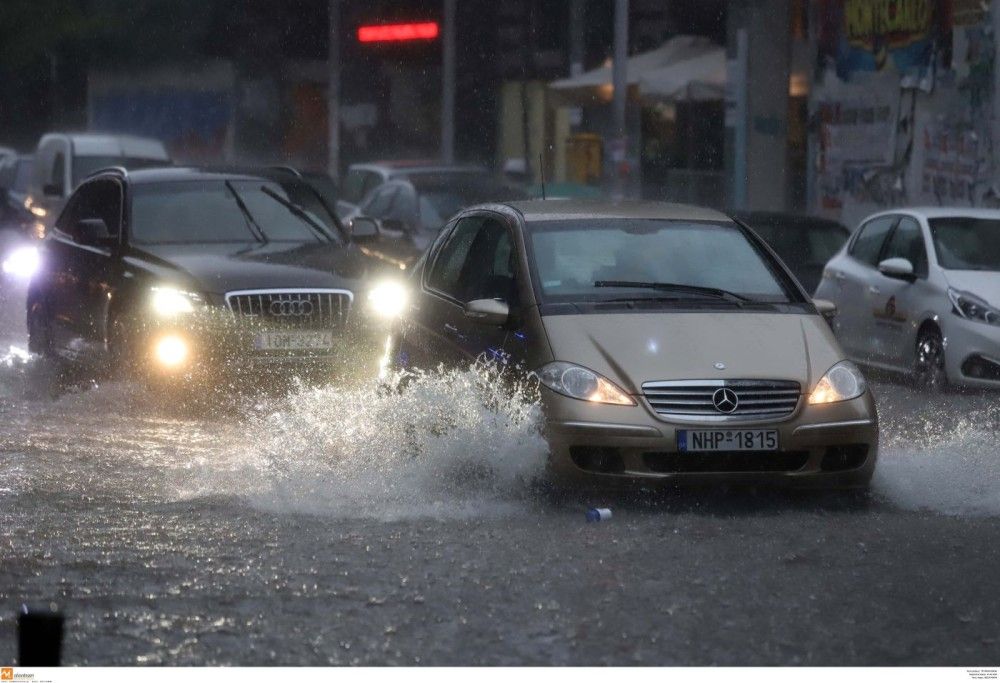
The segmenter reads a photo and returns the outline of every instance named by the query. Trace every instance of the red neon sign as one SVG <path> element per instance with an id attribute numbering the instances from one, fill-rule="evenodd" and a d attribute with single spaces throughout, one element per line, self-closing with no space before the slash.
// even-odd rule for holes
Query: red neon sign
<path id="1" fill-rule="evenodd" d="M 372 25 L 358 27 L 357 36 L 360 43 L 390 42 L 402 42 L 420 40 L 431 40 L 437 38 L 439 34 L 439 26 L 437 22 L 431 21 L 427 22 Z"/>

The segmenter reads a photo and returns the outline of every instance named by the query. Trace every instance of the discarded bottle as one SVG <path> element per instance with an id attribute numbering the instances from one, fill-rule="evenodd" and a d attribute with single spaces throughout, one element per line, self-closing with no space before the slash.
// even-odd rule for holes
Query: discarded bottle
<path id="1" fill-rule="evenodd" d="M 592 508 L 587 510 L 586 517 L 587 522 L 596 522 L 605 521 L 611 519 L 612 513 L 609 508 Z"/>

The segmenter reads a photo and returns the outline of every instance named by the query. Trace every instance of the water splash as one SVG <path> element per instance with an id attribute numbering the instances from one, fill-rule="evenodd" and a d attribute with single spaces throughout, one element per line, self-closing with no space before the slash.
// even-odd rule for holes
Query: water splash
<path id="1" fill-rule="evenodd" d="M 955 394 L 933 397 L 894 385 L 883 393 L 893 399 L 880 400 L 881 428 L 880 456 L 873 485 L 875 493 L 901 508 L 915 510 L 931 510 L 957 515 L 1000 515 L 1000 409 L 994 395 L 986 393 Z"/>
<path id="2" fill-rule="evenodd" d="M 284 398 L 262 401 L 246 419 L 237 443 L 220 444 L 225 457 L 212 459 L 191 470 L 179 485 L 185 496 L 241 495 L 253 506 L 266 510 L 387 519 L 418 516 L 448 517 L 506 513 L 520 506 L 530 495 L 531 484 L 543 474 L 547 448 L 540 432 L 540 410 L 536 387 L 527 381 L 514 386 L 502 381 L 496 368 L 481 364 L 467 371 L 441 371 L 412 375 L 401 391 L 375 391 L 372 386 L 300 388 Z"/>

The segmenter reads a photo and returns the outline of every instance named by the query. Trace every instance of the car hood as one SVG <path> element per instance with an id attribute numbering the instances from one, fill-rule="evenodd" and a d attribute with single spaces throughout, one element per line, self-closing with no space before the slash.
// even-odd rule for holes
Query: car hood
<path id="1" fill-rule="evenodd" d="M 833 365 L 845 357 L 826 322 L 818 315 L 779 313 L 734 312 L 730 313 L 678 312 L 562 315 L 545 316 L 543 321 L 554 359 L 578 363 L 609 377 L 630 393 L 639 393 L 642 383 L 661 380 L 699 379 L 778 379 L 799 381 L 806 391 Z"/>
<path id="2" fill-rule="evenodd" d="M 248 244 L 214 244 L 146 245 L 133 249 L 128 258 L 154 266 L 157 270 L 174 271 L 174 276 L 188 281 L 187 285 L 204 292 L 218 294 L 236 290 L 290 288 L 347 288 L 353 290 L 370 269 L 370 262 L 353 248 L 332 244 L 272 243 L 266 245 Z"/>
<path id="3" fill-rule="evenodd" d="M 993 306 L 1000 307 L 1000 272 L 988 271 L 946 270 L 945 277 L 950 286 L 956 289 L 968 292 L 982 298 Z"/>

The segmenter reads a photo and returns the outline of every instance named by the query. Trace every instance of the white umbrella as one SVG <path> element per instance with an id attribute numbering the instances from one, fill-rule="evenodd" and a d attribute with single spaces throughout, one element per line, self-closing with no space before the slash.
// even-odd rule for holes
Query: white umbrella
<path id="1" fill-rule="evenodd" d="M 643 97 L 670 101 L 715 100 L 724 99 L 727 78 L 725 52 L 722 48 L 718 47 L 693 58 L 676 62 L 658 69 L 646 72 L 639 80 L 639 88 Z"/>

